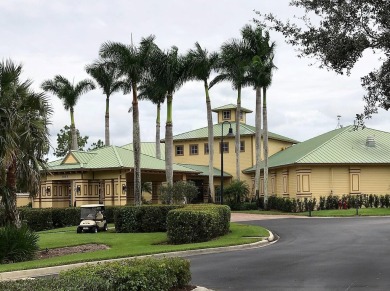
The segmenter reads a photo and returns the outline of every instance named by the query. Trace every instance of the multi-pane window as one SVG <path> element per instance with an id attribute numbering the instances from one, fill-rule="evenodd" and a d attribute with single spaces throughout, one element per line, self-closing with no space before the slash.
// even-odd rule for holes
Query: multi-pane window
<path id="1" fill-rule="evenodd" d="M 230 120 L 231 118 L 231 112 L 230 110 L 226 110 L 222 112 L 223 119 L 226 120 Z"/>
<path id="2" fill-rule="evenodd" d="M 223 152 L 224 153 L 228 153 L 229 151 L 229 142 L 223 142 L 222 146 Z M 220 150 L 221 148 L 221 142 L 220 144 Z"/>
<path id="3" fill-rule="evenodd" d="M 245 152 L 245 141 L 240 141 L 240 152 Z"/>
<path id="4" fill-rule="evenodd" d="M 198 145 L 196 144 L 192 144 L 194 145 L 190 145 L 190 155 L 198 155 Z"/>
<path id="5" fill-rule="evenodd" d="M 179 145 L 175 146 L 175 153 L 177 156 L 182 155 L 184 155 L 184 146 L 182 145 Z"/>
<path id="6" fill-rule="evenodd" d="M 204 146 L 204 153 L 205 155 L 209 154 L 209 148 L 208 143 L 205 143 Z"/>

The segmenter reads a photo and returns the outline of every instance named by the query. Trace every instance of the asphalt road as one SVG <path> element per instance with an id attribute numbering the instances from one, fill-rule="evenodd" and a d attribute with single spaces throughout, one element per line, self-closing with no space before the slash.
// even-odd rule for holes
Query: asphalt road
<path id="1" fill-rule="evenodd" d="M 295 218 L 244 222 L 248 224 L 262 225 L 280 237 L 278 242 L 262 248 L 232 252 L 194 256 L 189 258 L 191 261 L 192 283 L 215 290 L 238 290 L 242 291 L 251 290 L 390 290 L 390 217 L 376 218 L 357 218 L 327 218 L 293 219 Z"/>

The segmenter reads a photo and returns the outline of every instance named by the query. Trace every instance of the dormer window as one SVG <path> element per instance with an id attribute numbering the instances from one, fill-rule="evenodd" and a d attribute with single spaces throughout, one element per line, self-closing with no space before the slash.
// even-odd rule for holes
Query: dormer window
<path id="1" fill-rule="evenodd" d="M 229 110 L 224 110 L 226 111 L 222 111 L 222 114 L 223 120 L 230 120 L 231 118 L 231 111 Z"/>
<path id="2" fill-rule="evenodd" d="M 240 111 L 240 120 L 243 121 L 243 113 L 244 112 Z"/>

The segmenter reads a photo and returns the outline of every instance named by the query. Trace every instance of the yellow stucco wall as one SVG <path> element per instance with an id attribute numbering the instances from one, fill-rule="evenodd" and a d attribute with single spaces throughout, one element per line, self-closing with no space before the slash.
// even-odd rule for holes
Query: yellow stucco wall
<path id="1" fill-rule="evenodd" d="M 222 110 L 217 113 L 218 115 L 217 120 L 218 118 L 218 123 L 221 123 L 225 121 L 234 122 L 236 121 L 236 110 L 234 109 L 225 109 L 227 110 Z M 225 111 L 230 111 L 230 118 L 226 119 L 223 118 L 223 112 Z M 242 119 L 239 121 L 242 123 L 246 123 L 246 112 L 242 112 Z"/>
<path id="2" fill-rule="evenodd" d="M 358 166 L 352 165 L 313 165 L 309 166 L 294 166 L 286 168 L 281 168 L 274 170 L 270 170 L 268 185 L 269 195 L 271 195 L 271 176 L 274 171 L 276 174 L 276 195 L 281 197 L 285 196 L 283 190 L 283 175 L 288 174 L 288 192 L 290 198 L 300 198 L 309 197 L 319 199 L 320 196 L 327 196 L 331 194 L 341 196 L 347 194 L 376 194 L 381 195 L 390 194 L 390 167 L 379 165 L 362 165 Z M 298 175 L 303 173 L 309 177 L 309 185 L 310 189 L 309 193 L 297 192 Z M 357 183 L 358 191 L 354 191 L 352 184 L 352 175 L 355 175 Z"/>

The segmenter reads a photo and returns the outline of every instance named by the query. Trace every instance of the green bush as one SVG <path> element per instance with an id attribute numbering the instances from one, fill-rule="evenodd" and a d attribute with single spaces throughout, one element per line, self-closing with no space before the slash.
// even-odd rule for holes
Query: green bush
<path id="1" fill-rule="evenodd" d="M 216 205 L 205 204 L 201 205 L 190 205 L 183 208 L 170 211 L 167 218 L 167 231 L 168 241 L 174 244 L 178 244 L 199 242 L 208 241 L 212 239 L 225 234 L 229 232 L 230 220 L 230 208 L 225 205 Z"/>
<path id="2" fill-rule="evenodd" d="M 23 261 L 32 260 L 39 248 L 38 245 L 38 240 L 39 238 L 37 234 L 29 229 L 25 224 L 21 228 L 17 228 L 13 226 L 7 226 L 0 228 L 0 263 L 4 263 L 19 262 Z"/>
<path id="3" fill-rule="evenodd" d="M 52 209 L 48 208 L 36 209 L 24 208 L 20 208 L 19 210 L 22 221 L 32 230 L 35 231 L 40 231 L 44 230 L 51 229 L 53 228 L 52 213 Z"/>
<path id="4" fill-rule="evenodd" d="M 115 210 L 114 216 L 115 224 L 115 228 L 117 232 L 122 232 L 126 233 L 131 232 L 165 232 L 167 229 L 167 215 L 170 210 L 178 208 L 183 207 L 183 205 L 147 205 L 143 206 L 128 206 L 119 208 Z"/>
<path id="5" fill-rule="evenodd" d="M 160 187 L 160 200 L 165 204 L 170 204 L 172 203 L 179 204 L 184 202 L 191 203 L 192 200 L 197 197 L 198 193 L 198 189 L 193 181 L 177 181 L 171 186 L 167 185 Z"/>
<path id="6" fill-rule="evenodd" d="M 233 180 L 226 188 L 223 193 L 224 198 L 224 202 L 230 206 L 231 205 L 239 204 L 247 198 L 250 192 L 248 183 L 244 181 L 237 180 Z"/>
<path id="7" fill-rule="evenodd" d="M 88 291 L 92 290 L 99 291 L 124 290 L 151 291 L 166 291 L 178 288 L 182 288 L 191 281 L 190 265 L 189 261 L 181 258 L 168 258 L 160 259 L 148 258 L 146 259 L 140 259 L 126 260 L 118 262 L 102 263 L 95 265 L 89 265 L 60 273 L 58 278 L 13 281 L 7 282 L 0 282 L 0 290 L 17 291 L 33 290 L 54 291 Z"/>
<path id="8" fill-rule="evenodd" d="M 303 199 L 287 198 L 274 196 L 270 196 L 268 199 L 268 209 L 279 210 L 279 211 L 295 213 L 300 212 L 304 212 L 309 211 L 309 206 L 310 204 L 311 210 L 314 210 L 316 206 L 316 198 L 312 199 L 305 198 Z"/>

